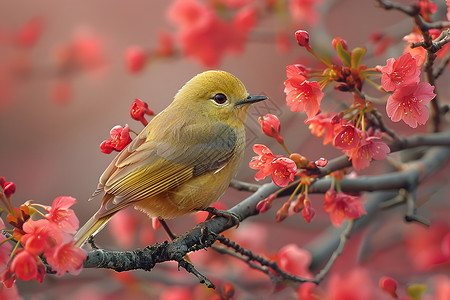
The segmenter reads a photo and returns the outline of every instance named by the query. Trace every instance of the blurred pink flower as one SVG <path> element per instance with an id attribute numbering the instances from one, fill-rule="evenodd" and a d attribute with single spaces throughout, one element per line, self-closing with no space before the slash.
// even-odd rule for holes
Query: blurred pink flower
<path id="1" fill-rule="evenodd" d="M 358 267 L 343 275 L 335 273 L 330 276 L 327 287 L 328 292 L 329 300 L 348 300 L 352 299 L 365 300 L 379 299 L 376 295 L 376 290 L 374 285 L 367 270 L 361 267 Z"/>
<path id="2" fill-rule="evenodd" d="M 192 289 L 188 287 L 173 287 L 165 290 L 161 295 L 158 300 L 194 300 Z"/>
<path id="3" fill-rule="evenodd" d="M 402 120 L 408 125 L 413 128 L 416 128 L 418 124 L 422 125 L 426 123 L 429 117 L 429 113 L 426 105 L 436 96 L 433 92 L 434 88 L 435 87 L 426 82 L 422 82 L 418 84 L 416 83 L 405 86 L 398 87 L 392 95 L 388 98 L 386 109 L 388 116 L 395 122 Z"/>
<path id="4" fill-rule="evenodd" d="M 136 237 L 136 233 L 138 230 L 138 216 L 132 211 L 126 210 L 122 210 L 117 213 L 111 220 L 108 225 L 108 229 L 115 240 L 122 248 L 131 248 L 133 245 Z"/>
<path id="5" fill-rule="evenodd" d="M 404 51 L 404 53 L 410 53 L 411 57 L 416 57 L 417 55 L 418 61 L 418 66 L 422 66 L 425 60 L 426 56 L 426 50 L 422 47 L 418 47 L 412 48 L 411 49 L 410 44 L 415 43 L 422 41 L 423 41 L 423 36 L 420 34 L 416 33 L 412 33 L 402 38 L 409 43 L 406 47 Z M 433 39 L 437 38 L 440 34 L 440 30 L 436 29 L 430 29 L 429 31 Z M 446 44 L 443 48 L 442 50 L 438 51 L 437 56 L 438 54 L 438 57 L 442 56 L 448 49 L 448 44 Z"/>
<path id="6" fill-rule="evenodd" d="M 312 260 L 311 255 L 308 251 L 301 248 L 294 244 L 287 244 L 277 252 L 277 262 L 282 270 L 290 274 L 300 277 L 308 279 L 314 278 L 309 271 L 309 266 Z"/>
<path id="7" fill-rule="evenodd" d="M 239 8 L 243 6 L 247 5 L 254 2 L 256 0 L 219 0 L 220 2 L 229 8 L 234 9 Z"/>
<path id="8" fill-rule="evenodd" d="M 207 67 L 213 67 L 218 65 L 223 57 L 226 53 L 242 53 L 248 33 L 255 25 L 256 21 L 256 10 L 252 7 L 244 7 L 237 11 L 231 21 L 226 21 L 220 17 L 213 8 L 195 0 L 176 0 L 169 9 L 168 15 L 168 19 L 180 27 L 176 37 L 181 46 L 183 54 L 188 57 L 192 57 Z"/>
<path id="9" fill-rule="evenodd" d="M 419 82 L 420 70 L 418 66 L 418 59 L 414 58 L 408 52 L 397 59 L 391 58 L 387 60 L 387 65 L 381 68 L 382 76 L 381 83 L 383 87 L 386 91 L 394 91 L 398 87 L 404 85 L 414 84 Z"/>
<path id="10" fill-rule="evenodd" d="M 318 3 L 323 0 L 289 0 L 289 11 L 295 23 L 305 22 L 309 24 L 314 24 L 318 21 L 319 17 L 314 7 Z"/>
<path id="11" fill-rule="evenodd" d="M 416 226 L 410 229 L 405 236 L 405 243 L 407 251 L 415 267 L 419 270 L 426 271 L 447 263 L 447 268 L 450 261 L 450 255 L 443 245 L 448 240 L 447 236 L 450 232 L 450 226 L 443 222 L 435 222 L 430 225 L 430 227 L 424 228 Z"/>
<path id="12" fill-rule="evenodd" d="M 39 17 L 34 17 L 24 24 L 18 31 L 16 35 L 16 42 L 19 46 L 27 48 L 33 46 L 41 36 L 43 30 L 44 24 L 43 18 Z"/>
<path id="13" fill-rule="evenodd" d="M 399 298 L 398 297 L 397 294 L 397 290 L 398 284 L 396 280 L 390 277 L 384 276 L 380 279 L 379 284 L 380 288 L 384 291 L 390 295 L 395 299 Z"/>
<path id="14" fill-rule="evenodd" d="M 54 102 L 60 105 L 64 105 L 67 104 L 72 96 L 72 86 L 71 86 L 69 81 L 65 79 L 60 79 L 56 82 L 55 82 L 51 88 L 50 93 L 50 99 Z"/>
<path id="15" fill-rule="evenodd" d="M 142 70 L 144 66 L 147 59 L 147 54 L 144 49 L 143 49 L 139 46 L 131 46 L 126 49 L 124 54 L 125 64 L 128 71 L 133 74 L 138 72 Z"/>

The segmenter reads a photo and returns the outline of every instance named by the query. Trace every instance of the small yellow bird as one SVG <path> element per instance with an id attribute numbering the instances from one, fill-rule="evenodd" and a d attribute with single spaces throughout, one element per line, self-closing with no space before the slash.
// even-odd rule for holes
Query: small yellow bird
<path id="1" fill-rule="evenodd" d="M 150 217 L 157 217 L 161 219 L 170 219 L 207 208 L 223 194 L 235 174 L 242 159 L 245 146 L 245 131 L 244 124 L 250 104 L 267 99 L 265 96 L 250 96 L 241 81 L 234 76 L 224 71 L 206 71 L 194 77 L 181 88 L 170 105 L 155 117 L 129 145 L 119 153 L 100 177 L 98 187 L 91 198 L 104 192 L 100 208 L 96 213 L 75 235 L 75 246 L 82 246 L 88 238 L 101 230 L 115 213 L 131 205 L 144 212 Z"/>

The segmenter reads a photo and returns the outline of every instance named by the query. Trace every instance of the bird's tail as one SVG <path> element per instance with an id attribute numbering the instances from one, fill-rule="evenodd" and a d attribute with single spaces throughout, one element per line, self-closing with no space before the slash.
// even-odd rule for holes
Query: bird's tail
<path id="1" fill-rule="evenodd" d="M 74 237 L 75 241 L 74 246 L 80 247 L 84 245 L 84 244 L 90 236 L 95 236 L 108 222 L 112 217 L 115 214 L 111 214 L 111 215 L 103 217 L 96 219 L 95 216 L 91 217 L 77 232 Z"/>

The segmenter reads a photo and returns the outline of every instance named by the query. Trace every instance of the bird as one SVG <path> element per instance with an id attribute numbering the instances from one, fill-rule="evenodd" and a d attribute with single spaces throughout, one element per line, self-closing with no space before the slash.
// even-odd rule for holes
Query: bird
<path id="1" fill-rule="evenodd" d="M 151 218 L 156 217 L 162 220 L 167 220 L 206 209 L 223 195 L 235 175 L 243 157 L 245 146 L 245 129 L 244 125 L 249 107 L 254 103 L 268 99 L 263 95 L 249 95 L 243 83 L 232 74 L 219 70 L 211 70 L 200 73 L 188 81 L 176 94 L 171 104 L 151 120 L 135 139 L 116 156 L 101 176 L 97 188 L 89 200 L 103 192 L 100 208 L 78 231 L 74 237 L 75 241 L 74 245 L 80 247 L 92 236 L 98 233 L 117 212 L 131 206 L 145 213 Z"/>

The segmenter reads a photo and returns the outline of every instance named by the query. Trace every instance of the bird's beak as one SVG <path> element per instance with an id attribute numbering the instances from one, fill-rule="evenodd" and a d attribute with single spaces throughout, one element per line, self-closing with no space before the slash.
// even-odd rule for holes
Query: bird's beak
<path id="1" fill-rule="evenodd" d="M 235 106 L 237 106 L 249 104 L 255 103 L 261 101 L 268 99 L 268 97 L 261 95 L 249 95 L 247 98 L 236 103 Z"/>

